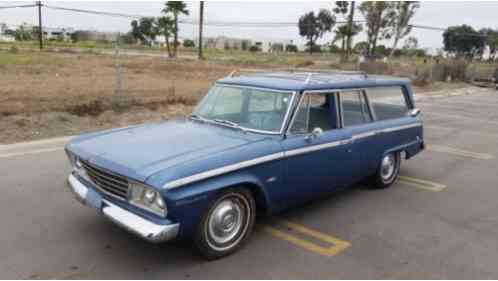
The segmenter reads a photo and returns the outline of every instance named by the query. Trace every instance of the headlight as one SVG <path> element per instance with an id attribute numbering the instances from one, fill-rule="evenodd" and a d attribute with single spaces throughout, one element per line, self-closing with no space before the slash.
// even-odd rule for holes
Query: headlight
<path id="1" fill-rule="evenodd" d="M 165 217 L 167 213 L 167 209 L 163 200 L 159 192 L 153 189 L 137 183 L 130 183 L 130 191 L 129 202 L 136 206 L 146 210 L 154 213 L 163 217 Z"/>

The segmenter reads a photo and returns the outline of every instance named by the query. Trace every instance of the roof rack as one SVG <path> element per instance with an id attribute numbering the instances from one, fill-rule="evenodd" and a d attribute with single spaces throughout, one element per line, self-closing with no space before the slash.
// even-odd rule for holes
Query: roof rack
<path id="1" fill-rule="evenodd" d="M 305 83 L 308 84 L 313 81 L 313 75 L 327 74 L 350 75 L 361 75 L 364 79 L 368 78 L 368 74 L 364 71 L 350 71 L 340 70 L 332 69 L 334 70 L 314 69 L 292 68 L 286 68 L 282 69 L 272 69 L 268 70 L 258 69 L 235 69 L 230 73 L 228 77 L 235 77 L 237 74 L 248 73 L 266 75 L 272 75 L 288 73 L 290 74 L 294 74 L 297 76 L 302 76 Z"/>

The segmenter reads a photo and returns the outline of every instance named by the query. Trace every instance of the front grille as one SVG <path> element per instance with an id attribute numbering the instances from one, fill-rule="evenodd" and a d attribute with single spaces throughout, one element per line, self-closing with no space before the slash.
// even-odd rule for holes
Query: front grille
<path id="1" fill-rule="evenodd" d="M 83 166 L 89 177 L 96 186 L 102 191 L 106 193 L 121 199 L 126 200 L 127 196 L 129 183 L 127 178 L 104 170 L 86 162 L 81 161 Z"/>

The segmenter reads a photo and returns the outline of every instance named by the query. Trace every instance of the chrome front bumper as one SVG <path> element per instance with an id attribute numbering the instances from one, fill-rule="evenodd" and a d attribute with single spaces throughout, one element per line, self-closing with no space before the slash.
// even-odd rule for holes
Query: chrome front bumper
<path id="1" fill-rule="evenodd" d="M 122 227 L 148 241 L 155 243 L 164 242 L 172 239 L 177 236 L 179 229 L 179 223 L 162 225 L 154 223 L 130 212 L 102 198 L 102 206 L 101 211 L 104 216 Z M 88 204 L 87 196 L 90 190 L 83 184 L 72 174 L 70 174 L 68 180 L 68 185 L 75 195 L 77 200 L 88 206 L 96 207 Z"/>

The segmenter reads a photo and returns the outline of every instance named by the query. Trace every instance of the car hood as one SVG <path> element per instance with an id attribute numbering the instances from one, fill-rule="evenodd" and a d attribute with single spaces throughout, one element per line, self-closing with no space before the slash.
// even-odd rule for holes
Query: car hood
<path id="1" fill-rule="evenodd" d="M 104 132 L 98 134 L 84 135 L 74 140 L 68 145 L 68 149 L 74 152 L 84 160 L 99 166 L 135 179 L 139 181 L 144 181 L 150 176 L 157 172 L 180 164 L 209 156 L 241 146 L 264 140 L 266 136 L 243 132 L 235 129 L 183 119 L 159 123 L 150 124 Z"/>

